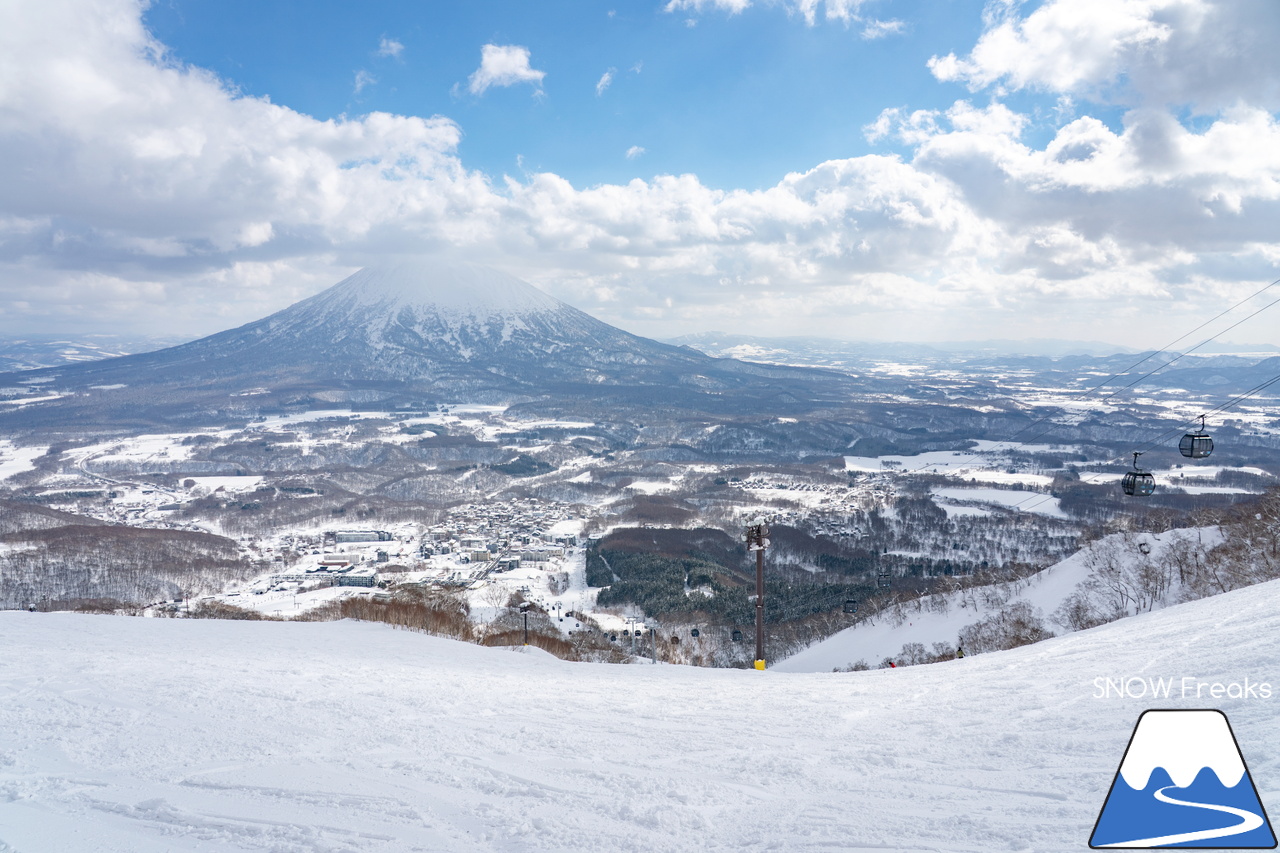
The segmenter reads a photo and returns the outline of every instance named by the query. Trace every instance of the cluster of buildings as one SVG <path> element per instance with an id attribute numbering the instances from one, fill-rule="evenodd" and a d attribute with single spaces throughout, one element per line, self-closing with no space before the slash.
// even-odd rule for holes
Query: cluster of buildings
<path id="1" fill-rule="evenodd" d="M 557 532 L 553 529 L 575 519 L 575 512 L 569 505 L 532 499 L 487 504 L 469 504 L 453 508 L 447 522 L 430 527 L 422 535 L 418 552 L 421 559 L 452 556 L 457 564 L 483 564 L 487 571 L 507 571 L 524 566 L 537 566 L 561 560 L 580 544 L 577 533 Z"/>
<path id="2" fill-rule="evenodd" d="M 253 592 L 332 586 L 374 587 L 393 573 L 397 581 L 444 586 L 467 586 L 495 574 L 522 568 L 549 569 L 557 567 L 582 544 L 576 521 L 576 507 L 529 498 L 499 503 L 469 504 L 452 508 L 444 521 L 425 528 L 412 523 L 389 529 L 333 529 L 317 535 L 286 537 L 290 549 L 306 556 L 290 568 L 274 572 L 251 588 Z"/>

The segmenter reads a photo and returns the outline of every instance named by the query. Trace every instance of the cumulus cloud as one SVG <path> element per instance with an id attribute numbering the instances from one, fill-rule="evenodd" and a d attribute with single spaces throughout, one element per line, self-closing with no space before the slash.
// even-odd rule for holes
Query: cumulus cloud
<path id="1" fill-rule="evenodd" d="M 646 153 L 646 149 L 637 145 L 632 145 L 625 153 L 626 159 L 635 159 Z"/>
<path id="2" fill-rule="evenodd" d="M 377 56 L 397 58 L 401 55 L 404 49 L 404 45 L 397 40 L 385 37 L 381 38 L 379 46 L 375 53 Z"/>
<path id="3" fill-rule="evenodd" d="M 597 97 L 603 95 L 604 91 L 608 89 L 612 82 L 614 74 L 616 69 L 611 68 L 602 74 L 601 78 L 597 82 L 595 88 Z"/>
<path id="4" fill-rule="evenodd" d="M 532 83 L 540 93 L 545 72 L 530 67 L 530 51 L 523 46 L 486 44 L 482 47 L 480 67 L 468 79 L 468 90 L 475 95 L 480 95 L 493 86 L 506 87 L 522 83 Z"/>
<path id="5" fill-rule="evenodd" d="M 259 98 L 245 97 L 205 70 L 176 64 L 145 30 L 139 0 L 48 0 L 5 7 L 0 28 L 0 279 L 0 328 L 63 328 L 88 316 L 120 327 L 213 330 L 264 315 L 390 253 L 446 252 L 504 266 L 603 318 L 649 332 L 769 322 L 774 331 L 893 335 L 895 316 L 911 334 L 930 327 L 979 329 L 1019 314 L 1025 334 L 1104 336 L 1100 323 L 1127 315 L 1098 308 L 1150 297 L 1193 313 L 1209 295 L 1250 289 L 1280 261 L 1280 125 L 1265 107 L 1238 103 L 1189 128 L 1158 106 L 1137 106 L 1114 128 L 1086 114 L 1072 117 L 1045 142 L 1029 132 L 1030 119 L 999 102 L 957 102 L 945 110 L 888 109 L 865 130 L 869 138 L 898 142 L 905 153 L 833 159 L 753 191 L 710 188 L 690 174 L 579 188 L 551 172 L 495 179 L 467 168 L 457 154 L 462 129 L 448 119 L 379 114 L 322 121 Z"/>
<path id="6" fill-rule="evenodd" d="M 1274 48 L 1280 36 L 1280 17 L 1272 0 L 1050 0 L 1026 16 L 1019 16 L 1017 4 L 994 3 L 984 33 L 968 56 L 934 56 L 928 65 L 938 80 L 963 82 L 975 91 L 989 87 L 1044 90 L 1139 106 L 1188 105 L 1207 114 L 1244 102 L 1273 109 L 1280 107 L 1280 53 Z"/>

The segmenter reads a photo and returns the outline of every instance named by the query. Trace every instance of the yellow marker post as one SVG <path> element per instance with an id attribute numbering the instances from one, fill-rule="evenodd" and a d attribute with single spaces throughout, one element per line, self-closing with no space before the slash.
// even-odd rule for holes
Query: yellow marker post
<path id="1" fill-rule="evenodd" d="M 754 662 L 755 669 L 763 671 L 766 667 L 766 663 L 765 660 L 759 659 Z"/>

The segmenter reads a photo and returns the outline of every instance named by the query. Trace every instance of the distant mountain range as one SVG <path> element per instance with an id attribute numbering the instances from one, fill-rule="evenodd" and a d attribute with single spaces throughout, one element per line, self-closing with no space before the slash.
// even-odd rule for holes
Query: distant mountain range
<path id="1" fill-rule="evenodd" d="M 135 335 L 87 334 L 83 335 L 25 335 L 20 337 L 0 338 L 0 372 L 30 370 L 98 360 L 170 347 L 184 342 L 186 338 L 158 337 Z"/>
<path id="2" fill-rule="evenodd" d="M 767 361 L 774 360 L 791 363 L 842 364 L 852 359 L 902 360 L 1009 357 L 1058 358 L 1076 356 L 1101 357 L 1142 352 L 1135 349 L 1097 341 L 1077 341 L 1052 339 L 1016 340 L 943 341 L 925 343 L 856 341 L 810 336 L 765 337 L 712 331 L 665 339 L 668 343 L 693 347 L 712 355 Z M 1244 345 L 1214 342 L 1196 351 L 1202 355 L 1241 354 L 1280 354 L 1280 347 L 1269 345 Z"/>
<path id="3" fill-rule="evenodd" d="M 1104 387 L 1181 389 L 1227 396 L 1253 388 L 1280 374 L 1280 348 L 1264 345 L 1209 344 L 1184 355 L 1177 352 L 1132 351 L 1097 342 L 1047 341 L 1008 341 L 946 342 L 931 344 L 845 341 L 813 337 L 761 337 L 713 332 L 670 339 L 669 343 L 693 347 L 709 354 L 768 364 L 820 367 L 863 373 L 867 381 L 903 365 L 918 368 L 920 377 L 928 377 L 935 370 L 987 383 L 993 397 L 1010 393 L 1002 380 L 1014 371 L 1025 377 L 1033 376 L 1047 387 L 1083 389 L 1114 373 Z"/>

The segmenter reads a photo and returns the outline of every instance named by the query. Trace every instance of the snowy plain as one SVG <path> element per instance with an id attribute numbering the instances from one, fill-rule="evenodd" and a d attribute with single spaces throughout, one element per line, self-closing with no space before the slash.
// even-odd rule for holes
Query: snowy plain
<path id="1" fill-rule="evenodd" d="M 933 489 L 932 494 L 941 499 L 940 503 L 945 509 L 949 502 L 982 503 L 1046 515 L 1057 518 L 1070 518 L 1061 508 L 1059 499 L 1042 493 L 991 488 L 972 488 L 944 487 Z"/>
<path id="2" fill-rule="evenodd" d="M 44 455 L 48 450 L 48 446 L 34 446 L 18 447 L 12 441 L 5 439 L 0 439 L 0 482 L 34 468 L 36 459 Z"/>
<path id="3" fill-rule="evenodd" d="M 1280 806 L 1280 727 L 1275 726 L 1280 646 L 1280 582 L 1273 582 L 1005 652 L 898 670 L 811 674 L 565 663 L 538 652 L 483 648 L 365 623 L 257 623 L 0 612 L 5 661 L 0 671 L 0 848 L 4 853 L 214 851 L 673 851 L 1082 851 L 1140 713 L 1150 707 L 1220 708 L 1228 714 L 1265 806 Z M 1272 698 L 1099 698 L 1095 679 L 1144 677 L 1273 684 Z"/>

